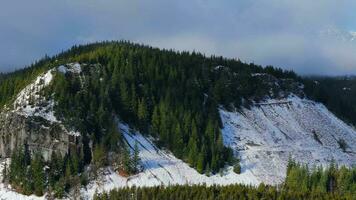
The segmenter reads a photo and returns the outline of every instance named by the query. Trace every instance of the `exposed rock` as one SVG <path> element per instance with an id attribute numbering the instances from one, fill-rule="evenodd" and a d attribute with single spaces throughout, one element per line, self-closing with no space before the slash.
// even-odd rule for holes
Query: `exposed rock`
<path id="1" fill-rule="evenodd" d="M 0 157 L 10 157 L 13 150 L 17 147 L 25 146 L 23 145 L 28 143 L 29 150 L 32 152 L 40 151 L 45 159 L 49 159 L 53 151 L 61 152 L 62 156 L 72 148 L 81 148 L 80 136 L 75 136 L 65 129 L 63 125 L 59 123 L 49 121 L 41 117 L 31 116 L 25 116 L 12 111 L 0 113 Z"/>

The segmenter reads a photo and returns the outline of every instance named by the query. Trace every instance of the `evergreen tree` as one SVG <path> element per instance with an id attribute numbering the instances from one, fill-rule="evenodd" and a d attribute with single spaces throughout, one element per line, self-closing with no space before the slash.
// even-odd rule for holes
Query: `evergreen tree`
<path id="1" fill-rule="evenodd" d="M 133 169 L 133 173 L 135 173 L 139 172 L 140 159 L 139 154 L 139 149 L 137 141 L 135 143 L 133 155 L 132 160 L 133 165 L 132 168 Z"/>
<path id="2" fill-rule="evenodd" d="M 158 106 L 155 106 L 154 109 L 152 116 L 152 119 L 151 123 L 152 125 L 151 134 L 155 136 L 160 135 L 160 121 L 159 110 Z"/>
<path id="3" fill-rule="evenodd" d="M 147 131 L 146 124 L 147 126 L 148 120 L 148 114 L 147 107 L 145 99 L 141 99 L 139 102 L 138 107 L 138 117 L 140 130 L 144 133 Z"/>
<path id="4" fill-rule="evenodd" d="M 45 177 L 44 166 L 44 162 L 41 154 L 37 153 L 36 153 L 34 157 L 34 159 L 32 159 L 31 165 L 31 169 L 33 177 L 34 193 L 38 196 L 42 196 L 44 192 L 45 188 Z"/>

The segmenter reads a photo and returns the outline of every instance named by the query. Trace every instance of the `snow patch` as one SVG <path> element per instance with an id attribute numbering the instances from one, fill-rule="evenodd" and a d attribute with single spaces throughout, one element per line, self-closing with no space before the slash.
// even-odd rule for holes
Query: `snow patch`
<path id="1" fill-rule="evenodd" d="M 250 75 L 253 77 L 260 76 L 264 76 L 268 74 L 265 73 L 254 73 Z"/>
<path id="2" fill-rule="evenodd" d="M 68 64 L 59 66 L 57 69 L 57 71 L 62 73 L 65 74 L 68 72 L 70 72 L 76 74 L 80 74 L 82 71 L 81 64 L 77 63 L 70 63 Z"/>
<path id="3" fill-rule="evenodd" d="M 43 93 L 43 89 L 51 83 L 53 79 L 53 73 L 55 73 L 55 69 L 52 69 L 38 76 L 35 81 L 24 88 L 17 96 L 13 104 L 14 110 L 11 112 L 15 112 L 26 117 L 40 117 L 46 120 L 51 123 L 61 123 L 61 121 L 56 118 L 54 114 L 54 107 L 55 103 L 53 98 L 47 99 Z M 65 131 L 70 135 L 77 137 L 81 134 L 77 131 Z M 63 70 L 64 65 L 57 68 L 58 71 Z M 62 126 L 63 130 L 67 130 L 63 124 L 59 124 Z M 71 65 L 79 67 L 78 65 L 70 64 Z"/>
<path id="4" fill-rule="evenodd" d="M 336 117 L 321 104 L 294 96 L 287 97 L 289 98 L 279 100 L 271 99 L 263 103 L 257 104 L 249 109 L 243 109 L 239 112 L 229 112 L 224 110 L 220 110 L 223 126 L 222 132 L 225 145 L 231 147 L 240 157 L 242 166 L 249 169 L 256 176 L 259 181 L 269 184 L 276 184 L 280 183 L 285 179 L 286 167 L 289 156 L 299 162 L 308 164 L 309 166 L 320 165 L 326 165 L 334 159 L 338 164 L 350 166 L 356 162 L 356 133 L 354 129 L 343 122 Z M 338 143 L 341 139 L 347 142 L 348 148 L 345 152 L 341 149 Z"/>
<path id="5" fill-rule="evenodd" d="M 11 200 L 15 199 L 20 200 L 42 200 L 46 199 L 45 196 L 40 197 L 33 195 L 28 196 L 20 194 L 13 190 L 12 190 L 10 185 L 7 185 L 1 182 L 0 183 L 0 199 L 5 200 Z M 8 167 L 10 163 L 10 159 L 4 159 L 0 161 L 0 180 L 4 180 L 3 179 L 3 175 L 2 174 L 6 161 L 6 163 Z"/>
<path id="6" fill-rule="evenodd" d="M 225 68 L 225 66 L 219 65 L 215 67 L 214 70 L 220 70 L 224 68 Z"/>
<path id="7" fill-rule="evenodd" d="M 136 141 L 140 151 L 139 155 L 144 169 L 141 173 L 127 178 L 121 176 L 110 168 L 107 168 L 105 173 L 100 180 L 90 183 L 86 190 L 82 188 L 82 194 L 88 199 L 92 198 L 92 197 L 95 192 L 108 191 L 117 188 L 136 186 L 159 186 L 182 185 L 186 184 L 191 185 L 196 184 L 217 185 L 226 185 L 240 183 L 251 185 L 256 185 L 260 183 L 255 177 L 253 173 L 249 170 L 248 166 L 242 166 L 242 173 L 238 174 L 234 173 L 232 167 L 225 169 L 222 174 L 217 174 L 212 176 L 208 176 L 200 174 L 193 168 L 167 151 L 159 149 L 155 146 L 151 140 L 137 132 L 130 130 L 128 126 L 124 124 L 119 124 L 119 127 L 125 139 L 130 147 L 134 148 Z"/>
<path id="8" fill-rule="evenodd" d="M 50 122 L 59 122 L 54 115 L 53 108 L 54 104 L 53 100 L 47 100 L 42 93 L 44 88 L 50 84 L 53 78 L 54 69 L 52 69 L 38 76 L 35 81 L 24 88 L 17 96 L 13 104 L 14 112 L 16 112 L 27 117 L 32 116 L 42 117 Z"/>

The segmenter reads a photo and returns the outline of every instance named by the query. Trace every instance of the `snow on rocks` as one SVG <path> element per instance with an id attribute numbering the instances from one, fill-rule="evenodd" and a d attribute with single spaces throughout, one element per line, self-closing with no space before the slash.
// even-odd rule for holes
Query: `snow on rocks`
<path id="1" fill-rule="evenodd" d="M 80 74 L 82 70 L 81 65 L 82 64 L 76 63 L 70 63 L 68 64 L 59 66 L 59 67 L 56 69 L 60 72 L 64 74 L 68 72 L 70 72 L 76 74 Z"/>
<path id="2" fill-rule="evenodd" d="M 51 100 L 47 100 L 42 93 L 44 88 L 50 84 L 53 78 L 54 69 L 52 69 L 38 76 L 35 81 L 24 88 L 17 96 L 13 104 L 14 108 L 14 111 L 22 115 L 27 116 L 36 116 L 41 117 L 51 122 L 59 122 L 54 115 L 53 110 L 54 102 Z"/>
<path id="3" fill-rule="evenodd" d="M 134 148 L 136 141 L 140 151 L 139 154 L 143 168 L 142 172 L 136 175 L 125 178 L 121 176 L 116 172 L 109 168 L 100 181 L 91 182 L 87 190 L 83 189 L 82 192 L 86 198 L 91 198 L 95 191 L 107 191 L 115 188 L 119 188 L 129 186 L 159 186 L 180 185 L 187 184 L 191 185 L 195 184 L 218 185 L 225 185 L 239 183 L 254 185 L 260 184 L 258 180 L 257 180 L 249 169 L 243 166 L 241 175 L 234 173 L 232 167 L 225 169 L 222 174 L 218 174 L 210 176 L 199 174 L 197 171 L 181 160 L 177 158 L 169 152 L 159 149 L 153 144 L 151 140 L 136 132 L 130 130 L 128 126 L 120 123 L 119 127 L 128 145 L 132 148 Z"/>
<path id="4" fill-rule="evenodd" d="M 54 112 L 54 107 L 55 103 L 52 98 L 48 99 L 43 93 L 43 89 L 51 83 L 53 79 L 54 73 L 56 72 L 55 68 L 54 68 L 38 76 L 35 81 L 34 81 L 23 89 L 17 96 L 13 104 L 14 110 L 12 111 L 24 116 L 29 117 L 40 117 L 46 120 L 51 123 L 60 123 L 60 125 L 68 134 L 77 137 L 81 134 L 77 131 L 70 131 L 65 128 L 61 121 L 56 118 Z M 79 72 L 80 66 L 81 65 L 77 64 L 67 64 L 74 67 L 72 68 Z M 61 71 L 64 66 L 59 66 L 56 70 Z"/>
<path id="5" fill-rule="evenodd" d="M 225 68 L 225 66 L 219 65 L 215 67 L 214 70 L 220 70 Z"/>
<path id="6" fill-rule="evenodd" d="M 269 100 L 263 103 L 257 104 L 249 109 L 243 109 L 239 112 L 228 112 L 224 110 L 220 110 L 222 121 L 224 126 L 222 131 L 225 145 L 233 148 L 240 157 L 242 166 L 249 169 L 256 176 L 259 181 L 270 184 L 277 184 L 282 182 L 285 176 L 287 160 L 290 156 L 297 161 L 308 164 L 312 167 L 316 165 L 326 165 L 333 160 L 340 165 L 351 165 L 356 163 L 356 133 L 354 129 L 346 124 L 336 117 L 321 104 L 294 96 L 289 96 L 288 98 L 279 100 Z M 342 140 L 347 143 L 347 148 L 343 150 L 338 143 Z"/>

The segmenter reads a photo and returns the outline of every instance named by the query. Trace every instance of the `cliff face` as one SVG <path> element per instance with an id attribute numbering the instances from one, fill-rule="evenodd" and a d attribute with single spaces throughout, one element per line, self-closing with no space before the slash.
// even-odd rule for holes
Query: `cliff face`
<path id="1" fill-rule="evenodd" d="M 0 157 L 10 157 L 13 150 L 17 147 L 22 147 L 27 144 L 31 152 L 41 152 L 43 156 L 47 161 L 50 157 L 53 151 L 60 152 L 63 156 L 70 148 L 80 148 L 80 137 L 72 134 L 65 129 L 61 123 L 54 123 L 46 120 L 41 117 L 21 115 L 15 112 L 4 112 L 0 114 Z"/>
<path id="2" fill-rule="evenodd" d="M 53 151 L 60 152 L 63 156 L 71 149 L 75 148 L 80 149 L 81 147 L 81 138 L 78 132 L 67 130 L 61 121 L 57 120 L 54 114 L 54 101 L 47 98 L 43 95 L 43 89 L 51 83 L 56 69 L 52 69 L 40 75 L 30 84 L 23 89 L 16 97 L 12 105 L 5 106 L 2 112 L 0 112 L 0 157 L 10 157 L 12 152 L 16 147 L 20 148 L 27 144 L 31 152 L 41 152 L 45 160 L 49 159 Z"/>

